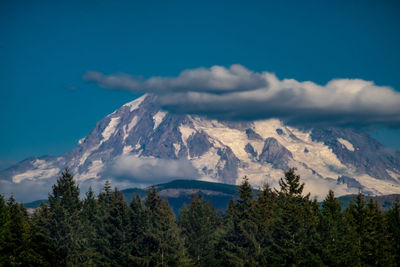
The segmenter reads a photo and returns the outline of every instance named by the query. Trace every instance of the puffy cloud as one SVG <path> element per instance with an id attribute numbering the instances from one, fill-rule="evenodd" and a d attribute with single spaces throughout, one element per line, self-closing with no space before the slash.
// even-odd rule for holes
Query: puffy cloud
<path id="1" fill-rule="evenodd" d="M 214 66 L 208 69 L 202 68 L 183 71 L 177 78 L 165 77 L 153 77 L 146 80 L 136 79 L 127 75 L 106 75 L 96 72 L 86 72 L 85 80 L 95 82 L 104 88 L 121 89 L 152 93 L 157 95 L 157 102 L 166 110 L 176 113 L 204 115 L 213 118 L 224 120 L 252 120 L 274 118 L 279 118 L 291 124 L 364 125 L 382 124 L 396 127 L 400 126 L 400 93 L 387 86 L 377 86 L 372 82 L 359 79 L 333 79 L 325 85 L 321 85 L 308 81 L 301 82 L 293 79 L 278 79 L 273 73 L 265 72 L 259 73 L 251 71 L 240 65 L 233 65 L 229 68 Z"/>
<path id="2" fill-rule="evenodd" d="M 139 158 L 135 156 L 119 156 L 114 161 L 109 168 L 107 172 L 110 177 L 115 177 L 119 182 L 129 181 L 129 183 L 142 186 L 166 182 L 175 179 L 196 179 L 200 177 L 198 172 L 188 160 L 176 160 L 153 158 Z"/>

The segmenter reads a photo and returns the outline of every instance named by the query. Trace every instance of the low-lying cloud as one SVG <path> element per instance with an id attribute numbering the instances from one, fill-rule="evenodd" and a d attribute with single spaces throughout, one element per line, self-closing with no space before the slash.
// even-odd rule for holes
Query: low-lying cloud
<path id="1" fill-rule="evenodd" d="M 11 181 L 5 180 L 0 180 L 0 188 L 1 188 L 0 192 L 7 200 L 12 193 L 14 197 L 17 201 L 21 201 L 25 203 L 37 200 L 47 199 L 48 195 L 52 190 L 52 185 L 56 183 L 57 179 L 55 178 L 48 179 L 24 180 L 19 183 L 15 183 Z"/>
<path id="2" fill-rule="evenodd" d="M 91 186 L 95 193 L 97 193 L 103 190 L 104 184 L 107 179 L 111 182 L 112 187 L 116 187 L 121 190 L 134 187 L 143 188 L 155 184 L 163 183 L 178 179 L 197 179 L 201 178 L 196 168 L 187 160 L 179 160 L 152 158 L 139 158 L 135 156 L 124 155 L 115 158 L 106 168 L 102 179 L 94 179 L 80 180 L 78 175 L 76 182 L 80 189 L 82 198 Z M 6 200 L 12 193 L 17 200 L 25 203 L 41 199 L 47 199 L 48 194 L 52 192 L 52 186 L 57 183 L 57 179 L 60 175 L 53 175 L 52 177 L 39 179 L 26 179 L 22 180 L 17 183 L 9 180 L 0 179 L 0 194 L 4 195 Z"/>
<path id="3" fill-rule="evenodd" d="M 139 185 L 148 185 L 166 182 L 176 179 L 196 179 L 200 178 L 198 171 L 188 160 L 177 160 L 153 158 L 139 158 L 135 156 L 119 156 L 114 161 L 107 172 L 108 175 L 115 178 L 120 181 L 127 181 Z"/>
<path id="4" fill-rule="evenodd" d="M 152 77 L 148 79 L 139 79 L 125 74 L 107 75 L 92 71 L 87 72 L 84 77 L 86 81 L 94 82 L 103 87 L 113 89 L 123 89 L 138 92 L 152 93 L 158 95 L 157 100 L 163 109 L 175 113 L 204 115 L 213 118 L 224 120 L 253 120 L 273 118 L 279 118 L 291 124 L 330 125 L 385 125 L 395 127 L 400 127 L 400 93 L 387 86 L 377 86 L 374 82 L 357 79 L 333 79 L 323 86 L 310 81 L 301 82 L 293 79 L 278 79 L 275 74 L 268 72 L 257 72 L 251 71 L 240 65 L 233 65 L 230 67 L 214 66 L 210 68 L 201 68 L 183 71 L 178 77 Z"/>

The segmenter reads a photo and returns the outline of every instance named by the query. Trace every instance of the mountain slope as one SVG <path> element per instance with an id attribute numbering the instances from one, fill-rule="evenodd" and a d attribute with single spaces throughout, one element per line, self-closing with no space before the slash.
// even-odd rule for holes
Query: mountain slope
<path id="1" fill-rule="evenodd" d="M 351 129 L 332 128 L 320 129 L 302 129 L 289 126 L 276 119 L 251 122 L 222 122 L 198 116 L 169 114 L 159 109 L 153 95 L 145 95 L 140 98 L 126 104 L 97 123 L 94 129 L 85 138 L 81 139 L 75 149 L 59 157 L 50 157 L 30 158 L 6 170 L 0 172 L 0 177 L 3 193 L 12 191 L 25 195 L 17 190 L 24 185 L 34 186 L 39 184 L 48 190 L 63 167 L 68 166 L 83 189 L 90 185 L 99 188 L 105 179 L 109 179 L 120 188 L 147 185 L 177 179 L 199 179 L 237 185 L 246 174 L 251 182 L 256 187 L 268 182 L 271 186 L 276 186 L 280 178 L 289 167 L 295 167 L 306 184 L 306 190 L 319 197 L 324 197 L 329 189 L 333 189 L 339 195 L 355 193 L 360 189 L 365 193 L 375 195 L 400 193 L 400 154 L 388 149 L 364 132 Z"/>

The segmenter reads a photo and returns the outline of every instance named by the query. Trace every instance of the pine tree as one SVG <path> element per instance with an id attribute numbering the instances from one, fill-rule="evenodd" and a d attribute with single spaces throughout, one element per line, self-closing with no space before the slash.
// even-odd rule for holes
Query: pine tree
<path id="1" fill-rule="evenodd" d="M 400 202 L 398 198 L 397 198 L 392 207 L 387 211 L 385 215 L 387 220 L 388 230 L 391 236 L 390 238 L 392 241 L 392 255 L 394 255 L 394 262 L 396 262 L 398 267 L 399 265 L 400 267 Z"/>
<path id="2" fill-rule="evenodd" d="M 127 236 L 126 249 L 129 253 L 129 264 L 142 263 L 143 261 L 142 256 L 143 256 L 140 245 L 143 243 L 144 234 L 146 227 L 146 213 L 144 207 L 140 198 L 138 195 L 135 195 L 132 200 L 129 206 L 129 226 Z"/>
<path id="3" fill-rule="evenodd" d="M 80 215 L 82 204 L 79 198 L 80 191 L 68 169 L 66 168 L 53 186 L 52 194 L 49 194 L 49 202 L 51 215 L 50 230 L 50 234 L 53 245 L 56 249 L 58 254 L 63 258 L 61 264 L 70 265 L 75 265 L 84 261 L 84 258 L 82 252 L 87 245 L 84 243 L 83 234 L 83 227 L 80 219 Z"/>
<path id="4" fill-rule="evenodd" d="M 168 202 L 160 197 L 155 187 L 153 186 L 148 190 L 145 203 L 146 213 L 146 227 L 141 246 L 144 262 L 139 263 L 149 266 L 181 266 L 187 263 L 187 259 L 184 248 L 184 241 L 181 237 L 179 229 L 176 223 L 174 214 L 169 206 Z"/>
<path id="5" fill-rule="evenodd" d="M 83 226 L 83 236 L 86 245 L 83 252 L 83 260 L 82 264 L 86 266 L 96 266 L 100 265 L 104 261 L 103 256 L 99 252 L 97 248 L 100 241 L 100 236 L 97 230 L 98 226 L 102 223 L 100 218 L 99 205 L 95 197 L 95 194 L 90 186 L 82 203 L 81 219 Z"/>
<path id="6" fill-rule="evenodd" d="M 112 249 L 110 257 L 112 265 L 126 265 L 130 252 L 126 250 L 125 243 L 127 239 L 129 223 L 129 208 L 126 202 L 122 193 L 116 188 L 115 188 L 111 195 L 111 201 L 109 209 L 108 214 L 104 222 L 109 239 L 109 243 Z"/>
<path id="7" fill-rule="evenodd" d="M 27 212 L 23 205 L 18 203 L 17 204 L 12 194 L 6 204 L 8 212 L 1 212 L 8 214 L 8 220 L 4 223 L 2 233 L 3 245 L 0 252 L 0 265 L 9 266 L 19 266 L 28 265 L 34 262 L 33 253 L 30 245 L 31 233 L 31 228 Z"/>
<path id="8" fill-rule="evenodd" d="M 367 204 L 365 209 L 366 219 L 366 226 L 365 237 L 363 237 L 362 257 L 362 261 L 364 266 L 370 265 L 371 266 L 393 266 L 394 262 L 391 254 L 392 244 L 390 241 L 390 235 L 388 231 L 386 219 L 383 214 L 377 202 L 370 199 Z"/>
<path id="9" fill-rule="evenodd" d="M 200 192 L 191 196 L 190 204 L 182 207 L 179 214 L 179 225 L 181 228 L 185 239 L 185 243 L 194 265 L 199 266 L 212 266 L 216 264 L 215 259 L 215 246 L 218 239 L 219 231 L 222 223 L 222 219 L 220 215 L 212 205 L 210 201 L 205 200 L 202 193 Z"/>
<path id="10" fill-rule="evenodd" d="M 5 249 L 6 245 L 7 245 L 6 240 L 7 229 L 9 220 L 9 213 L 8 208 L 4 199 L 4 195 L 0 195 L 0 254 L 1 255 Z M 0 263 L 2 258 L 1 256 L 0 256 Z"/>
<path id="11" fill-rule="evenodd" d="M 113 251 L 110 242 L 111 236 L 110 231 L 111 227 L 108 223 L 109 218 L 110 214 L 112 193 L 110 183 L 107 179 L 105 183 L 103 190 L 105 191 L 100 192 L 98 196 L 98 216 L 99 222 L 95 225 L 97 236 L 96 249 L 98 253 L 101 257 L 100 261 L 104 263 L 111 262 L 112 260 L 112 255 Z"/>
<path id="12" fill-rule="evenodd" d="M 352 241 L 346 249 L 346 264 L 354 266 L 362 266 L 363 264 L 362 258 L 364 237 L 366 236 L 367 222 L 365 208 L 366 204 L 360 191 L 355 200 L 352 200 L 349 205 L 344 214 L 344 216 L 348 233 L 347 239 Z"/>
<path id="13" fill-rule="evenodd" d="M 259 246 L 257 254 L 257 261 L 259 265 L 264 266 L 268 265 L 269 260 L 268 259 L 271 253 L 270 248 L 272 242 L 271 229 L 273 222 L 273 212 L 276 200 L 276 193 L 272 191 L 270 187 L 266 183 L 259 191 L 257 196 L 257 200 L 253 202 L 252 209 L 252 215 L 257 227 L 256 239 Z"/>
<path id="14" fill-rule="evenodd" d="M 290 169 L 280 181 L 280 190 L 277 197 L 277 204 L 274 213 L 274 223 L 272 227 L 272 240 L 270 264 L 275 265 L 283 265 L 287 266 L 302 265 L 320 265 L 321 263 L 316 247 L 318 238 L 316 229 L 318 224 L 318 217 L 315 211 L 315 205 L 309 200 L 309 195 L 303 196 L 304 183 L 300 183 L 300 176 L 295 174 L 294 169 Z"/>
<path id="15" fill-rule="evenodd" d="M 42 201 L 39 207 L 35 211 L 32 218 L 32 240 L 31 244 L 33 249 L 37 255 L 37 258 L 39 262 L 38 266 L 53 266 L 62 260 L 60 255 L 58 255 L 54 246 L 51 239 L 51 235 L 50 231 L 51 227 L 51 214 L 49 206 Z"/>
<path id="16" fill-rule="evenodd" d="M 338 266 L 346 263 L 345 260 L 345 254 L 348 240 L 346 240 L 347 235 L 341 211 L 341 206 L 340 202 L 336 199 L 332 190 L 331 189 L 322 204 L 322 212 L 320 221 L 319 230 L 321 241 L 322 252 L 321 253 L 321 257 L 325 265 L 332 266 Z"/>
<path id="17" fill-rule="evenodd" d="M 222 238 L 220 244 L 218 245 L 220 252 L 219 258 L 221 258 L 221 264 L 228 266 L 253 266 L 256 264 L 260 250 L 260 243 L 259 245 L 256 238 L 257 226 L 252 215 L 253 189 L 248 181 L 248 177 L 244 177 L 243 181 L 238 190 L 239 196 L 238 200 L 234 200 L 230 203 L 229 212 L 225 219 L 225 233 Z"/>

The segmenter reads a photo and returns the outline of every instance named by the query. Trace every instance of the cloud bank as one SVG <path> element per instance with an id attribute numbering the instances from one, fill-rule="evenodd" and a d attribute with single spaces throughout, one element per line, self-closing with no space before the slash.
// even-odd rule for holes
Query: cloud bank
<path id="1" fill-rule="evenodd" d="M 106 177 L 108 175 L 115 178 L 120 181 L 127 181 L 139 185 L 148 185 L 167 182 L 176 179 L 197 179 L 201 177 L 198 172 L 188 160 L 175 160 L 155 158 L 139 158 L 135 156 L 118 156 L 113 162 L 107 171 Z"/>
<path id="2" fill-rule="evenodd" d="M 89 82 L 94 82 L 105 88 L 130 90 L 136 92 L 151 93 L 157 95 L 157 100 L 163 109 L 174 113 L 203 115 L 213 118 L 224 120 L 253 120 L 273 118 L 278 118 L 290 124 L 331 125 L 383 125 L 395 127 L 400 127 L 400 93 L 387 86 L 379 86 L 370 81 L 358 79 L 333 79 L 325 85 L 319 85 L 310 81 L 299 81 L 292 79 L 278 79 L 275 74 L 268 72 L 257 73 L 239 65 L 234 65 L 230 67 L 214 66 L 208 69 L 204 68 L 185 70 L 176 77 L 152 77 L 148 79 L 139 79 L 125 74 L 107 75 L 98 72 L 88 71 L 83 78 Z"/>

